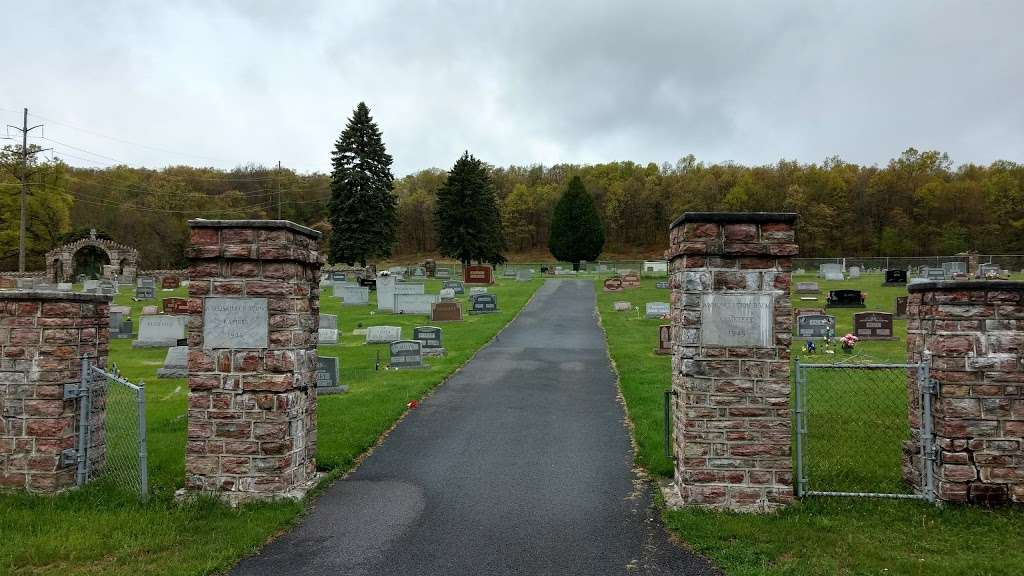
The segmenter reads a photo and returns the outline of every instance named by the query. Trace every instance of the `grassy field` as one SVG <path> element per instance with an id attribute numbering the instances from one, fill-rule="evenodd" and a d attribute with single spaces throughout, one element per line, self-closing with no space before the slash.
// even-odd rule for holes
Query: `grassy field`
<path id="1" fill-rule="evenodd" d="M 991 575 L 1016 573 L 1024 563 L 1024 511 L 1011 509 L 990 510 L 962 507 L 937 508 L 924 502 L 866 499 L 810 498 L 773 515 L 747 515 L 686 509 L 665 512 L 666 525 L 693 549 L 709 557 L 727 573 L 736 575 L 889 574 Z M 899 441 L 905 437 L 905 381 L 901 372 L 898 376 L 851 376 L 842 391 L 824 388 L 822 375 L 812 375 L 809 403 L 812 443 L 807 450 L 813 489 L 884 487 L 906 490 L 899 485 Z M 673 465 L 663 454 L 663 391 L 670 386 L 671 359 L 653 354 L 662 320 L 641 318 L 645 302 L 669 301 L 669 290 L 655 288 L 656 279 L 644 279 L 641 288 L 618 293 L 604 293 L 597 282 L 599 311 L 633 426 L 637 447 L 636 462 L 657 476 L 670 478 Z M 861 341 L 853 354 L 805 354 L 801 349 L 805 342 L 794 339 L 793 356 L 809 363 L 854 362 L 905 363 L 905 321 L 896 320 L 896 341 Z M 803 301 L 793 294 L 793 308 L 824 308 L 824 296 L 830 288 L 856 288 L 868 293 L 866 310 L 895 312 L 895 297 L 907 294 L 904 287 L 881 287 L 882 276 L 865 276 L 857 280 L 830 283 L 813 277 L 795 277 L 793 281 L 818 281 L 823 291 L 818 301 Z M 828 309 L 837 318 L 837 335 L 853 331 L 853 315 L 861 309 Z M 628 300 L 642 312 L 614 312 L 613 301 Z M 874 451 L 863 444 L 881 442 L 888 448 Z M 859 467 L 866 469 L 866 474 L 850 473 Z"/>
<path id="2" fill-rule="evenodd" d="M 234 510 L 208 500 L 181 505 L 173 500 L 173 491 L 183 486 L 187 383 L 183 380 L 156 380 L 155 373 L 164 361 L 165 349 L 132 349 L 130 339 L 111 342 L 110 358 L 130 380 L 146 382 L 151 499 L 146 505 L 111 487 L 98 484 L 56 497 L 0 495 L 0 574 L 124 574 L 198 575 L 221 571 L 293 523 L 305 508 L 302 503 L 251 504 Z M 340 382 L 349 386 L 349 393 L 319 398 L 317 463 L 329 480 L 346 472 L 406 411 L 408 402 L 422 397 L 462 365 L 522 308 L 543 280 L 521 283 L 500 279 L 490 291 L 498 295 L 500 313 L 466 317 L 464 322 L 441 324 L 448 357 L 427 359 L 428 369 L 404 371 L 375 371 L 378 349 L 384 362 L 388 359 L 386 345 L 364 346 L 364 337 L 350 335 L 358 325 L 399 325 L 408 339 L 414 326 L 430 324 L 428 317 L 377 314 L 374 292 L 369 307 L 345 307 L 326 290 L 321 300 L 321 313 L 336 314 L 343 336 L 337 345 L 322 346 L 321 355 L 340 357 Z M 132 305 L 136 319 L 143 304 L 132 302 L 127 290 L 116 298 L 116 304 Z M 158 298 L 184 295 L 184 288 L 171 292 L 158 291 Z M 426 291 L 437 293 L 441 282 L 430 280 Z"/>

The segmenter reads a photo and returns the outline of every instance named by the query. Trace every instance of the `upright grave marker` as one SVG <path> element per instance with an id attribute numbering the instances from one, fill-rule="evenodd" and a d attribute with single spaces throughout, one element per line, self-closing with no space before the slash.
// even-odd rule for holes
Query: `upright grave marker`
<path id="1" fill-rule="evenodd" d="M 672 354 L 672 325 L 659 325 L 659 343 L 658 348 L 656 348 L 654 352 L 658 355 L 668 355 Z"/>
<path id="2" fill-rule="evenodd" d="M 347 392 L 348 387 L 339 383 L 339 359 L 336 357 L 317 356 L 317 367 L 315 375 L 317 395 L 325 395 L 342 393 Z"/>
<path id="3" fill-rule="evenodd" d="M 603 288 L 605 292 L 619 292 L 623 291 L 623 283 L 620 277 L 615 276 L 604 280 L 603 284 Z"/>
<path id="4" fill-rule="evenodd" d="M 395 287 L 397 283 L 394 275 L 384 275 L 376 278 L 377 307 L 379 311 L 393 311 L 394 301 Z"/>
<path id="5" fill-rule="evenodd" d="M 670 315 L 670 304 L 666 302 L 649 302 L 645 304 L 645 317 L 649 319 L 656 318 L 661 318 Z"/>
<path id="6" fill-rule="evenodd" d="M 412 339 L 422 342 L 422 353 L 426 356 L 443 356 L 445 352 L 442 340 L 442 328 L 433 326 L 421 326 L 414 328 Z"/>
<path id="7" fill-rule="evenodd" d="M 390 367 L 399 369 L 410 368 L 421 368 L 425 367 L 423 362 L 422 343 L 416 340 L 400 340 L 389 343 L 389 347 L 390 359 L 389 363 Z"/>
<path id="8" fill-rule="evenodd" d="M 316 332 L 319 303 L 319 270 L 323 262 L 317 248 L 320 233 L 286 220 L 190 220 L 189 281 L 188 371 L 189 395 L 185 493 L 206 493 L 233 505 L 249 501 L 302 497 L 316 482 Z"/>
<path id="9" fill-rule="evenodd" d="M 337 344 L 339 333 L 337 325 L 337 316 L 329 314 L 320 314 L 319 319 L 318 338 L 319 344 Z"/>
<path id="10" fill-rule="evenodd" d="M 179 315 L 143 315 L 139 317 L 138 338 L 132 344 L 132 348 L 164 347 L 177 346 L 186 336 L 186 326 L 189 320 L 189 316 Z"/>
<path id="11" fill-rule="evenodd" d="M 402 294 L 396 293 L 394 298 L 395 302 L 394 307 L 394 313 L 401 314 L 428 315 L 431 313 L 432 305 L 440 301 L 440 296 L 437 294 Z"/>
<path id="12" fill-rule="evenodd" d="M 465 295 L 465 288 L 464 283 L 460 281 L 455 280 L 453 281 L 444 281 L 442 286 L 446 289 L 452 289 L 456 295 Z"/>
<path id="13" fill-rule="evenodd" d="M 462 321 L 463 317 L 461 303 L 454 301 L 441 301 L 433 304 L 431 308 L 431 322 L 457 321 Z"/>
<path id="14" fill-rule="evenodd" d="M 188 346 L 173 346 L 168 348 L 162 368 L 157 370 L 157 377 L 170 379 L 173 378 L 183 378 L 187 377 Z"/>
<path id="15" fill-rule="evenodd" d="M 797 335 L 801 340 L 830 338 L 835 336 L 836 319 L 835 316 L 820 314 L 805 314 L 797 316 Z"/>
<path id="16" fill-rule="evenodd" d="M 493 270 L 490 266 L 480 265 L 473 265 L 465 267 L 464 271 L 464 284 L 484 284 L 489 285 L 494 283 Z"/>
<path id="17" fill-rule="evenodd" d="M 394 341 L 401 340 L 401 327 L 397 326 L 371 326 L 367 328 L 365 344 L 370 344 L 389 343 Z"/>
<path id="18" fill-rule="evenodd" d="M 669 251 L 674 290 L 672 300 L 673 354 L 673 415 L 675 478 L 666 498 L 671 506 L 687 505 L 746 511 L 769 511 L 787 504 L 793 500 L 789 398 L 790 394 L 790 350 L 793 321 L 789 297 L 792 258 L 799 252 L 794 236 L 795 214 L 755 213 L 686 213 L 671 226 Z M 728 430 L 729 434 L 710 432 L 714 430 Z"/>
<path id="19" fill-rule="evenodd" d="M 493 313 L 498 311 L 497 297 L 493 294 L 479 294 L 470 299 L 470 314 L 480 314 Z"/>
<path id="20" fill-rule="evenodd" d="M 893 314 L 882 312 L 860 312 L 853 315 L 854 329 L 854 335 L 858 338 L 864 340 L 890 340 L 895 339 L 893 327 Z"/>
<path id="21" fill-rule="evenodd" d="M 340 288 L 337 293 L 341 298 L 345 306 L 364 306 L 368 304 L 369 296 L 369 288 L 357 286 L 346 286 Z"/>
<path id="22" fill-rule="evenodd" d="M 887 269 L 885 272 L 885 281 L 883 285 L 889 286 L 906 285 L 908 276 L 907 270 L 901 269 Z"/>

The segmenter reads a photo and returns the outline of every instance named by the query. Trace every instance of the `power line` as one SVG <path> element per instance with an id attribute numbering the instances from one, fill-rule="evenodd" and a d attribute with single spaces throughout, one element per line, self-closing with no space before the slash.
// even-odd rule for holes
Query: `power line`
<path id="1" fill-rule="evenodd" d="M 22 135 L 21 160 L 21 170 L 18 177 L 21 182 L 19 235 L 19 272 L 25 272 L 25 244 L 27 209 L 28 179 L 28 158 L 30 154 L 35 154 L 45 150 L 40 149 L 29 151 L 27 145 L 28 132 L 42 127 L 42 124 L 30 127 L 28 125 L 28 110 L 26 106 L 23 111 L 23 122 L 22 127 L 7 125 L 8 127 L 20 131 Z"/>

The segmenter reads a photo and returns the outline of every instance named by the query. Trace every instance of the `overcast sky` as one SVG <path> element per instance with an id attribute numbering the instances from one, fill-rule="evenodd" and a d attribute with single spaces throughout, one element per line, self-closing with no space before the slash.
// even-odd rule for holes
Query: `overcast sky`
<path id="1" fill-rule="evenodd" d="M 626 160 L 670 163 L 689 153 L 706 162 L 771 163 L 783 158 L 815 163 L 833 154 L 854 162 L 883 164 L 909 146 L 947 151 L 955 162 L 1024 161 L 1024 5 L 1023 1 L 743 2 L 540 1 L 394 2 L 377 0 L 305 2 L 123 2 L 34 0 L 2 3 L 0 121 L 21 124 L 21 108 L 28 106 L 32 123 L 45 123 L 45 141 L 74 165 L 103 165 L 118 162 L 155 167 L 178 163 L 229 168 L 245 163 L 282 164 L 304 171 L 328 171 L 332 144 L 357 102 L 366 101 L 383 133 L 397 176 L 428 167 L 449 168 L 464 149 L 495 165 Z"/>

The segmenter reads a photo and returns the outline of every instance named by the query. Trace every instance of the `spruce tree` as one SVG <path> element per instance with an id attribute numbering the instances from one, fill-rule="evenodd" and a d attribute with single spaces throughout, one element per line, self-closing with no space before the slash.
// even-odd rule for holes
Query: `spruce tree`
<path id="1" fill-rule="evenodd" d="M 392 157 L 388 155 L 379 130 L 373 120 L 366 104 L 360 101 L 337 141 L 332 155 L 331 196 L 329 204 L 329 221 L 332 228 L 329 246 L 329 259 L 331 263 L 359 264 L 365 266 L 370 259 L 389 257 L 396 236 L 397 218 L 397 200 L 393 192 Z"/>
<path id="2" fill-rule="evenodd" d="M 444 183 L 438 191 L 434 217 L 438 248 L 441 255 L 459 260 L 464 265 L 469 265 L 472 261 L 499 264 L 505 261 L 503 254 L 505 246 L 501 217 L 495 190 L 484 163 L 467 152 L 457 160 Z"/>
<path id="3" fill-rule="evenodd" d="M 594 261 L 601 253 L 605 240 L 603 226 L 592 199 L 586 190 L 579 176 L 574 176 L 570 182 L 567 189 L 555 207 L 550 227 L 549 242 L 549 249 L 552 255 L 559 260 L 571 262 L 574 270 L 579 270 L 580 260 Z"/>

